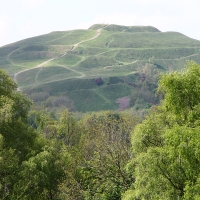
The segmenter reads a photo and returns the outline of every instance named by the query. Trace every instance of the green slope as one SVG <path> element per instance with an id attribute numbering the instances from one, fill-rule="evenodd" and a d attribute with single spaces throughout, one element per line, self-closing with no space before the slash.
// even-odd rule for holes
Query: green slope
<path id="1" fill-rule="evenodd" d="M 117 109 L 118 105 L 116 103 L 116 99 L 126 96 L 130 96 L 132 92 L 136 90 L 136 86 L 141 80 L 141 76 L 149 77 L 161 72 L 161 73 L 173 70 L 177 70 L 182 69 L 186 60 L 193 60 L 200 64 L 200 41 L 189 38 L 181 33 L 173 32 L 161 32 L 156 28 L 149 26 L 127 26 L 115 25 L 95 24 L 87 30 L 77 30 L 53 32 L 48 34 L 26 39 L 0 48 L 0 67 L 8 72 L 11 76 L 15 77 L 20 89 L 31 95 L 32 93 L 43 92 L 47 93 L 52 96 L 66 95 L 73 103 L 77 111 L 95 111 L 103 109 Z M 154 66 L 154 72 L 148 72 L 148 66 Z M 99 77 L 102 81 L 101 85 L 95 82 Z"/>

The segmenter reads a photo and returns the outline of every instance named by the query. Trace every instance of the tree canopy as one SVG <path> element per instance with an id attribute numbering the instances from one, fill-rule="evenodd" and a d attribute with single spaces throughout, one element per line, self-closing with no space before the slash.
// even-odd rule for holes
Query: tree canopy
<path id="1" fill-rule="evenodd" d="M 17 91 L 17 86 L 14 82 L 4 71 L 0 70 L 0 192 L 0 199 L 52 199 L 56 196 L 57 188 L 63 177 L 62 160 L 56 156 L 56 151 L 48 145 L 48 141 L 41 137 L 33 128 L 28 125 L 28 112 L 32 102 L 24 95 L 20 92 Z"/>
<path id="2" fill-rule="evenodd" d="M 132 152 L 134 156 L 127 168 L 134 169 L 135 182 L 133 184 L 131 189 L 125 193 L 123 200 L 140 199 L 175 199 L 200 199 L 200 169 L 199 165 L 200 161 L 200 147 L 200 122 L 200 66 L 193 62 L 188 62 L 186 68 L 180 72 L 173 72 L 162 76 L 159 82 L 158 92 L 160 92 L 164 95 L 164 99 L 159 106 L 153 107 L 149 115 L 142 123 L 137 126 L 132 134 Z"/>

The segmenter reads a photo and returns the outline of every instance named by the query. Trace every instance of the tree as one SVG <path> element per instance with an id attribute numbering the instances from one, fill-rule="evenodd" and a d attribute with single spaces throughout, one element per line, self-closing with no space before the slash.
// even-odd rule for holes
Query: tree
<path id="1" fill-rule="evenodd" d="M 137 126 L 132 135 L 132 152 L 134 156 L 128 166 L 131 170 L 134 169 L 135 181 L 132 186 L 132 187 L 123 197 L 124 200 L 137 199 L 188 199 L 200 199 L 200 194 L 199 190 L 200 186 L 200 166 L 199 168 L 200 160 L 200 149 L 199 151 L 200 139 L 199 135 L 200 129 L 200 76 L 200 66 L 193 62 L 187 62 L 187 68 L 180 72 L 173 72 L 167 75 L 163 75 L 159 82 L 158 91 L 164 94 L 164 99 L 159 106 L 155 107 L 151 110 L 150 114 L 141 124 Z"/>
<path id="2" fill-rule="evenodd" d="M 46 138 L 48 142 L 45 148 L 46 153 L 45 154 L 42 152 L 35 157 L 31 158 L 30 162 L 26 162 L 25 169 L 26 176 L 31 177 L 31 174 L 33 174 L 37 181 L 31 183 L 36 189 L 39 185 L 43 185 L 43 188 L 40 189 L 39 193 L 35 193 L 29 192 L 33 195 L 32 198 L 38 199 L 39 194 L 43 194 L 44 199 L 50 197 L 53 199 L 83 199 L 82 191 L 81 190 L 80 185 L 77 180 L 77 170 L 81 164 L 82 158 L 81 159 L 82 154 L 81 150 L 78 148 L 79 144 L 80 136 L 82 131 L 79 127 L 77 120 L 75 120 L 73 114 L 66 109 L 62 113 L 58 120 L 48 112 L 44 111 L 34 111 L 30 112 L 29 117 L 29 124 L 36 128 L 42 137 Z M 45 160 L 45 168 L 40 160 L 43 160 L 44 155 L 48 155 Z M 43 179 L 39 177 L 42 175 Z"/>
<path id="3" fill-rule="evenodd" d="M 13 80 L 7 75 L 4 71 L 0 70 L 0 136 L 1 140 L 0 151 L 0 179 L 1 191 L 4 190 L 0 194 L 1 198 L 9 196 L 8 199 L 13 195 L 14 191 L 14 184 L 17 180 L 17 175 L 20 170 L 20 166 L 23 161 L 31 156 L 33 152 L 35 138 L 37 137 L 35 132 L 26 125 L 27 113 L 31 103 L 26 97 L 17 91 L 17 87 Z"/>
<path id="4" fill-rule="evenodd" d="M 65 145 L 70 146 L 71 146 L 75 145 L 79 143 L 80 135 L 81 131 L 79 130 L 78 125 L 72 114 L 68 110 L 64 110 L 62 114 L 61 115 L 57 129 L 57 137 L 63 141 Z"/>
<path id="5" fill-rule="evenodd" d="M 78 181 L 82 187 L 84 194 L 84 199 L 101 199 L 107 200 L 111 199 L 116 200 L 121 199 L 121 195 L 128 187 L 133 177 L 125 171 L 125 166 L 127 162 L 130 158 L 130 132 L 133 127 L 135 123 L 134 118 L 128 114 L 111 111 L 106 111 L 104 112 L 95 113 L 84 117 L 81 121 L 83 127 L 85 131 L 82 136 L 79 147 L 81 149 L 82 155 L 84 159 L 82 163 L 78 168 L 79 175 L 78 177 Z"/>
<path id="6" fill-rule="evenodd" d="M 136 85 L 134 82 L 134 89 L 130 97 L 130 105 L 136 109 L 136 110 L 141 109 L 147 109 L 151 107 L 153 105 L 157 104 L 159 101 L 158 97 L 156 95 L 156 91 L 159 73 L 158 69 L 153 65 L 151 64 L 146 64 L 144 68 L 142 69 L 138 75 L 140 79 L 137 83 Z"/>
<path id="7" fill-rule="evenodd" d="M 20 174 L 19 175 L 24 178 L 20 180 L 15 185 L 15 187 L 18 192 L 18 194 L 23 194 L 22 196 L 28 197 L 28 199 L 51 199 L 49 200 L 57 199 L 59 195 L 59 186 L 65 178 L 65 172 L 63 168 L 64 164 L 63 163 L 62 157 L 60 157 L 64 154 L 61 152 L 57 152 L 54 148 L 50 147 L 45 147 L 44 150 L 27 160 L 22 163 Z"/>
<path id="8" fill-rule="evenodd" d="M 33 128 L 28 125 L 28 112 L 32 102 L 20 92 L 17 91 L 17 86 L 14 82 L 4 71 L 0 70 L 0 199 L 7 199 L 54 199 L 58 192 L 58 187 L 65 176 L 63 166 L 62 160 L 57 151 L 55 151 L 54 144 L 53 142 L 47 140 L 39 135 Z"/>

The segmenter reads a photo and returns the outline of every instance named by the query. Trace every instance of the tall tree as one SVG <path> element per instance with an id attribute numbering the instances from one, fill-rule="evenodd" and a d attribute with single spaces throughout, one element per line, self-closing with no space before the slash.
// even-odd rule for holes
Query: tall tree
<path id="1" fill-rule="evenodd" d="M 159 82 L 159 86 L 158 90 L 164 95 L 164 100 L 162 101 L 160 106 L 155 107 L 151 110 L 150 114 L 141 124 L 137 126 L 132 135 L 132 150 L 134 157 L 128 166 L 132 169 L 134 168 L 135 181 L 130 190 L 126 192 L 123 198 L 124 200 L 139 199 L 171 199 L 200 199 L 200 194 L 199 190 L 200 186 L 200 169 L 199 165 L 200 161 L 199 151 L 200 139 L 200 78 L 200 66 L 193 62 L 187 62 L 187 68 L 180 72 L 173 72 L 167 75 L 163 75 Z"/>
<path id="2" fill-rule="evenodd" d="M 135 122 L 133 117 L 129 115 L 124 113 L 120 113 L 112 111 L 101 112 L 92 114 L 84 117 L 81 121 L 82 125 L 85 131 L 81 138 L 79 149 L 80 147 L 84 161 L 81 166 L 80 164 L 79 171 L 79 181 L 82 187 L 84 194 L 85 199 L 101 199 L 107 200 L 111 199 L 116 200 L 121 199 L 121 195 L 129 186 L 132 177 L 126 172 L 125 167 L 126 163 L 130 158 L 130 132 L 133 127 Z"/>
<path id="3" fill-rule="evenodd" d="M 57 153 L 54 149 L 52 144 L 39 135 L 33 128 L 28 125 L 27 116 L 31 103 L 22 93 L 17 91 L 17 86 L 14 82 L 4 71 L 0 70 L 0 198 L 3 199 L 51 199 L 55 199 L 58 186 L 64 178 L 64 171 L 61 158 L 55 153 Z"/>

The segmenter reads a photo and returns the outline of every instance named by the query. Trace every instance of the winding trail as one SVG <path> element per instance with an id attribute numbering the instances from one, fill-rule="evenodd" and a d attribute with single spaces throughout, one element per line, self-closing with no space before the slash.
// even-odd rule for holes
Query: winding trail
<path id="1" fill-rule="evenodd" d="M 14 77 L 13 78 L 16 83 L 17 81 L 17 77 L 19 74 L 33 69 L 42 67 L 42 66 L 55 59 L 57 58 L 53 58 L 51 59 L 50 59 L 40 64 L 35 67 L 30 69 L 26 69 L 18 72 L 14 74 Z"/>
<path id="2" fill-rule="evenodd" d="M 101 29 L 99 29 L 98 28 L 97 33 L 94 37 L 87 40 L 82 41 L 73 45 L 70 51 L 73 51 L 79 44 L 89 41 L 93 40 L 98 37 L 101 33 Z"/>
<path id="3" fill-rule="evenodd" d="M 86 42 L 93 40 L 100 36 L 101 32 L 101 30 L 107 26 L 109 25 L 107 25 L 97 30 L 97 34 L 93 37 L 89 39 L 81 41 L 73 45 L 71 49 L 69 50 L 71 51 L 68 51 L 58 56 L 45 61 L 46 62 L 43 62 L 38 65 L 37 66 L 30 69 L 26 69 L 18 72 L 14 74 L 14 77 L 13 78 L 16 83 L 17 83 L 17 76 L 22 73 L 30 70 L 42 67 L 46 64 L 56 59 L 60 58 L 64 56 L 69 52 L 74 50 L 78 45 L 83 43 Z M 75 72 L 78 73 L 78 72 L 74 70 L 70 69 L 70 70 Z M 78 74 L 81 74 L 81 76 L 84 76 L 84 74 L 80 73 Z M 10 53 L 10 55 L 15 51 L 17 50 L 14 50 L 14 51 Z M 17 90 L 20 91 L 20 90 L 19 86 Z M 12 60 L 9 61 L 12 62 Z"/>

